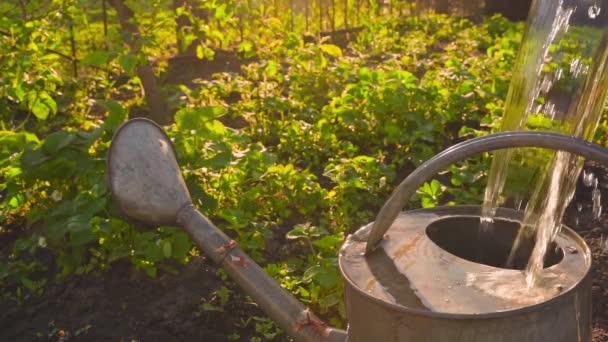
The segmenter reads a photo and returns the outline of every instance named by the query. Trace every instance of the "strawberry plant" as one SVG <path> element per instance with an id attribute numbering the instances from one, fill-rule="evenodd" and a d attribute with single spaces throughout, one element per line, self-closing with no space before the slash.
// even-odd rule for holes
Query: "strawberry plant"
<path id="1" fill-rule="evenodd" d="M 0 262 L 0 285 L 3 295 L 19 302 L 44 290 L 45 284 L 76 274 L 106 269 L 118 260 L 126 260 L 152 277 L 161 272 L 179 272 L 179 265 L 200 252 L 177 227 L 142 227 L 125 220 L 113 205 L 105 177 L 105 159 L 113 133 L 127 118 L 150 114 L 156 102 L 166 107 L 172 122 L 164 127 L 173 142 L 193 202 L 286 288 L 335 326 L 344 323 L 343 285 L 337 266 L 337 252 L 345 236 L 371 221 L 397 184 L 418 165 L 451 144 L 496 130 L 522 28 L 498 16 L 477 23 L 445 15 L 401 16 L 372 8 L 364 18 L 352 1 L 318 21 L 316 3 L 305 12 L 289 11 L 288 1 L 184 1 L 178 7 L 167 1 L 107 1 L 113 5 L 104 9 L 87 0 L 35 1 L 27 2 L 25 18 L 13 6 L 1 4 L 0 30 L 0 234 L 15 234 L 14 242 L 3 247 Z M 428 207 L 445 203 L 479 203 L 488 159 L 478 158 L 456 165 L 420 189 L 418 205 Z M 226 53 L 242 64 L 238 70 L 223 69 L 185 84 L 170 84 L 170 64 L 188 56 L 205 68 Z M 344 25 L 353 13 L 358 13 L 358 29 L 344 41 L 310 34 L 314 28 Z M 222 311 L 232 293 L 224 289 L 199 309 L 205 312 Z M 241 325 L 255 324 L 258 337 L 273 338 L 278 332 L 265 318 L 246 320 Z M 53 254 L 52 263 L 43 263 L 39 257 L 43 253 Z"/>

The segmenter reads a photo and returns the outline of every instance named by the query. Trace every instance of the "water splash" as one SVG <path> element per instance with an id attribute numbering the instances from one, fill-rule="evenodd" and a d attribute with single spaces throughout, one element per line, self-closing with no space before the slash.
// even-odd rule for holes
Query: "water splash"
<path id="1" fill-rule="evenodd" d="M 548 188 L 548 193 L 553 195 L 545 197 L 543 210 L 538 218 L 534 217 L 532 213 L 528 213 L 524 219 L 524 225 L 530 227 L 536 226 L 536 243 L 526 269 L 526 281 L 529 287 L 533 286 L 543 267 L 545 255 L 549 244 L 555 239 L 561 228 L 561 218 L 574 193 L 574 187 L 578 172 L 576 164 L 580 164 L 577 157 L 573 156 L 568 153 L 559 151 L 556 155 L 555 161 L 551 168 L 553 169 L 550 178 Z"/>
<path id="2" fill-rule="evenodd" d="M 599 20 L 600 9 L 596 2 L 593 9 L 586 14 L 588 1 L 561 1 L 539 0 L 534 3 L 509 91 L 501 130 L 526 129 L 551 130 L 586 139 L 591 139 L 597 126 L 608 87 L 606 62 L 608 58 L 608 31 L 600 25 L 594 24 L 588 19 Z M 512 160 L 518 161 L 519 170 L 535 170 L 530 186 L 523 186 L 523 192 L 531 190 L 525 211 L 524 220 L 511 254 L 515 255 L 522 241 L 535 239 L 535 248 L 527 268 L 526 280 L 529 287 L 534 285 L 542 269 L 544 256 L 548 245 L 559 232 L 564 211 L 574 192 L 577 175 L 582 167 L 581 159 L 563 152 L 533 151 L 523 152 L 504 151 L 496 153 L 490 170 L 480 225 L 480 234 L 491 233 L 493 218 L 497 207 L 504 202 L 506 195 L 504 189 L 508 174 L 507 170 Z M 599 192 L 595 195 L 598 208 L 594 207 L 594 215 L 601 215 Z M 595 184 L 595 175 L 585 175 L 583 182 Z"/>
<path id="3" fill-rule="evenodd" d="M 588 14 L 589 18 L 594 19 L 598 17 L 601 11 L 601 8 L 595 4 L 588 8 Z"/>
<path id="4" fill-rule="evenodd" d="M 546 95 L 553 85 L 553 80 L 560 80 L 564 75 L 564 69 L 558 66 L 553 75 L 543 71 L 551 60 L 549 53 L 559 34 L 568 31 L 570 18 L 574 10 L 573 8 L 563 9 L 563 0 L 559 0 L 557 7 L 548 2 L 539 1 L 540 10 L 548 12 L 556 12 L 548 26 L 543 16 L 528 26 L 518 58 L 517 64 L 518 68 L 514 73 L 507 97 L 505 111 L 501 127 L 502 131 L 521 129 L 530 114 L 542 110 L 538 106 L 538 98 Z M 513 150 L 500 150 L 495 153 L 490 170 L 481 213 L 480 234 L 491 232 L 493 219 L 497 209 L 504 199 L 500 195 L 504 188 L 508 172 L 508 165 L 513 155 Z M 557 107 L 552 101 L 549 105 L 553 118 L 557 113 Z M 537 42 L 540 36 L 547 36 L 540 48 Z M 546 33 L 546 27 L 551 29 Z"/>
<path id="5" fill-rule="evenodd" d="M 602 212 L 601 199 L 601 194 L 600 190 L 596 188 L 597 189 L 594 189 L 592 193 L 593 205 L 592 215 L 595 220 L 599 220 L 601 216 Z"/>
<path id="6" fill-rule="evenodd" d="M 594 186 L 595 182 L 596 182 L 596 178 L 594 173 L 589 171 L 583 170 L 582 175 L 582 182 L 585 187 L 590 187 Z"/>

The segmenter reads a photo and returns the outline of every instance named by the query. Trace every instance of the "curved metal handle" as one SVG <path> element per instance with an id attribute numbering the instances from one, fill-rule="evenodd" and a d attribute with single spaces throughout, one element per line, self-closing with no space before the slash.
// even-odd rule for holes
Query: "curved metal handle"
<path id="1" fill-rule="evenodd" d="M 424 183 L 437 173 L 454 163 L 480 153 L 501 149 L 521 147 L 539 147 L 568 152 L 603 164 L 608 166 L 608 150 L 601 146 L 581 139 L 555 133 L 545 132 L 517 131 L 509 131 L 472 139 L 450 147 L 438 154 L 413 171 L 396 189 L 377 215 L 367 241 L 366 253 L 373 251 L 391 226 L 407 202 Z"/>

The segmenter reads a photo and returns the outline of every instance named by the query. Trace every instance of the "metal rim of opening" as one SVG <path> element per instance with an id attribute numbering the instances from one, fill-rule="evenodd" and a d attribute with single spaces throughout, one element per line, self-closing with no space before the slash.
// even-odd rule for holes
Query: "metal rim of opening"
<path id="1" fill-rule="evenodd" d="M 382 306 L 386 306 L 403 313 L 430 317 L 434 318 L 451 319 L 457 320 L 462 319 L 486 319 L 503 318 L 528 312 L 535 311 L 561 300 L 566 296 L 570 295 L 578 289 L 582 284 L 586 282 L 591 275 L 592 261 L 590 257 L 584 274 L 572 287 L 557 295 L 543 302 L 526 306 L 519 308 L 488 313 L 474 314 L 465 314 L 449 313 L 417 309 L 404 306 L 395 303 L 391 303 L 375 297 L 363 290 L 348 277 L 345 272 L 341 257 L 338 258 L 339 267 L 342 277 L 347 285 L 352 289 L 367 299 Z M 590 256 L 591 252 L 589 248 L 582 238 L 567 226 L 563 225 L 560 234 L 566 234 L 576 242 L 582 249 L 583 255 Z M 460 206 L 441 206 L 432 208 L 416 209 L 407 212 L 435 211 L 440 213 L 443 212 L 449 212 L 455 208 L 471 209 L 472 208 L 480 208 L 480 206 L 472 205 L 462 205 Z"/>

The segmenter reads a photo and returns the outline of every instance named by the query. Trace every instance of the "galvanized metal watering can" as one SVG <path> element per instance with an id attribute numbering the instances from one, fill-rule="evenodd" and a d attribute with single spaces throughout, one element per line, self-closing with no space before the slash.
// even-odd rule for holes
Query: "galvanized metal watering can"
<path id="1" fill-rule="evenodd" d="M 157 125 L 146 119 L 134 119 L 124 124 L 115 134 L 107 160 L 108 177 L 113 198 L 123 213 L 132 219 L 152 225 L 181 225 L 207 256 L 224 268 L 227 272 L 285 332 L 297 341 L 437 341 L 444 342 L 518 341 L 590 341 L 591 307 L 590 251 L 581 238 L 567 227 L 563 228 L 545 262 L 544 278 L 549 285 L 532 290 L 525 287 L 521 270 L 501 268 L 499 264 L 506 256 L 518 230 L 522 213 L 506 209 L 497 210 L 495 233 L 475 248 L 470 247 L 479 226 L 480 209 L 476 206 L 454 206 L 401 212 L 406 202 L 426 180 L 451 164 L 481 152 L 515 147 L 539 147 L 566 151 L 608 165 L 608 151 L 601 147 L 572 137 L 551 133 L 527 132 L 505 132 L 467 141 L 449 148 L 423 164 L 401 183 L 373 222 L 348 237 L 340 252 L 339 263 L 344 280 L 348 325 L 347 331 L 329 327 L 281 287 L 232 241 L 195 208 L 182 178 L 171 141 Z M 528 257 L 523 247 L 519 264 Z"/>

